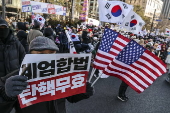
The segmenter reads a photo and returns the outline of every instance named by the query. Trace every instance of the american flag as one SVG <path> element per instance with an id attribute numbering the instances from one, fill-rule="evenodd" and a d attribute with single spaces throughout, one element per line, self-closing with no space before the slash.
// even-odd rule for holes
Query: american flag
<path id="1" fill-rule="evenodd" d="M 160 76 L 166 72 L 166 65 L 155 55 L 137 43 L 136 41 L 132 40 L 127 44 L 127 45 L 119 54 L 119 55 L 115 57 L 115 58 L 103 72 L 104 73 L 107 75 L 114 76 L 122 80 L 126 83 L 133 89 L 137 92 L 140 93 L 144 91 L 147 88 Z"/>
<path id="2" fill-rule="evenodd" d="M 97 69 L 104 70 L 120 52 L 128 43 L 129 41 L 130 43 L 130 39 L 127 38 L 112 30 L 108 28 L 106 28 L 103 35 L 102 40 L 101 42 L 95 58 L 93 67 Z"/>

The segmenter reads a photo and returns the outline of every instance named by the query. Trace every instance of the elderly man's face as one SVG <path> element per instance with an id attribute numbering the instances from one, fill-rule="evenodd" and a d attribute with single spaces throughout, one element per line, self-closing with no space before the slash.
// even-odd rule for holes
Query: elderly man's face
<path id="1" fill-rule="evenodd" d="M 33 50 L 32 49 L 31 54 L 55 54 L 56 52 L 57 51 L 51 50 L 47 50 L 37 51 Z"/>

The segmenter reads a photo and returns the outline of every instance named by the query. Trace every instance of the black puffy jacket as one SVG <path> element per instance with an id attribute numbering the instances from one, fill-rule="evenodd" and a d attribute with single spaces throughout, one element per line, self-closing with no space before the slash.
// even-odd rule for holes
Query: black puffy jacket
<path id="1" fill-rule="evenodd" d="M 26 53 L 30 52 L 29 51 L 29 45 L 27 41 L 27 35 L 28 35 L 25 31 L 21 30 L 19 31 L 18 31 L 17 35 L 18 39 L 23 46 L 25 50 Z"/>
<path id="2" fill-rule="evenodd" d="M 12 31 L 10 31 L 10 33 L 6 40 L 6 43 L 5 44 L 1 42 L 0 43 L 0 77 L 4 77 L 5 76 L 9 73 L 17 69 L 19 69 L 23 59 L 25 55 L 25 51 L 22 45 L 19 41 L 19 40 L 16 39 L 12 33 Z"/>

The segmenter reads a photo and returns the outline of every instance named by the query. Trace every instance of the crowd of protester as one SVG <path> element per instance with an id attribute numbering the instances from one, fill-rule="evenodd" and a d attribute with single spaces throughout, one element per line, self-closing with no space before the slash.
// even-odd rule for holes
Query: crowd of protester
<path id="1" fill-rule="evenodd" d="M 59 23 L 58 25 L 46 25 L 42 26 L 37 20 L 34 20 L 34 24 L 30 24 L 27 22 L 18 22 L 13 30 L 14 31 L 5 29 L 10 27 L 6 21 L 2 20 L 0 20 L 0 24 L 1 32 L 2 33 L 6 33 L 11 36 L 8 36 L 4 35 L 0 36 L 2 45 L 6 47 L 7 39 L 11 42 L 9 43 L 10 45 L 12 41 L 15 42 L 18 48 L 16 48 L 16 53 L 10 56 L 16 57 L 17 60 L 15 60 L 18 65 L 10 68 L 9 70 L 6 66 L 6 65 L 0 65 L 5 71 L 4 70 L 0 70 L 0 72 L 4 74 L 0 77 L 4 77 L 5 76 L 12 71 L 20 67 L 21 62 L 25 54 L 30 53 L 31 53 L 30 47 L 32 47 L 34 42 L 38 40 L 38 43 L 41 43 L 43 40 L 51 43 L 46 43 L 48 44 L 55 45 L 55 47 L 53 46 L 55 52 L 52 53 L 69 53 L 69 45 L 68 38 L 64 30 L 68 30 L 71 40 L 72 40 L 77 53 L 79 54 L 84 53 L 91 53 L 92 55 L 92 63 L 95 57 L 101 41 L 103 32 L 106 26 L 105 27 L 88 25 L 83 25 L 78 27 L 72 26 L 66 25 L 68 26 L 63 26 Z M 148 32 L 148 34 L 142 36 L 138 35 L 128 32 L 116 31 L 118 32 L 126 37 L 130 38 L 130 39 L 134 40 L 142 46 L 150 51 L 157 56 L 164 62 L 167 64 L 167 68 L 169 75 L 166 80 L 170 83 L 170 42 L 168 38 L 168 37 L 163 36 L 159 35 L 151 36 Z M 27 85 L 28 84 L 23 84 L 23 87 L 19 90 L 22 90 L 11 96 L 12 92 L 11 88 L 11 84 L 13 80 L 16 81 L 24 82 L 27 80 L 24 77 L 20 78 L 17 76 L 13 78 L 6 79 L 2 82 L 0 82 L 0 85 L 4 86 L 5 83 L 6 89 L 0 87 L 1 92 L 7 92 L 7 96 L 5 93 L 1 93 L 2 96 L 3 94 L 4 100 L 11 101 L 16 100 L 13 97 L 18 95 Z M 122 101 L 126 101 L 129 99 L 128 98 L 125 94 L 127 87 L 128 87 L 126 83 L 122 82 L 119 88 L 119 94 L 118 98 Z M 0 64 L 10 63 L 6 62 L 2 61 L 7 61 L 4 59 L 10 57 L 8 56 L 0 59 L 0 60 L 4 63 Z M 43 50 L 36 50 L 36 48 L 32 50 L 34 51 L 38 51 L 39 55 L 40 53 L 41 55 Z M 100 76 L 99 75 L 99 70 L 96 70 L 95 73 L 96 77 Z M 91 93 L 89 96 L 81 97 L 83 98 L 87 98 L 92 95 Z M 5 51 L 3 50 L 1 51 L 0 52 L 2 53 Z M 70 101 L 74 102 L 76 101 L 72 100 Z M 5 28 L 4 32 L 3 31 L 4 27 Z M 44 37 L 48 39 L 46 39 L 42 38 Z M 17 50 L 18 52 L 20 54 L 17 54 Z M 16 83 L 15 81 L 15 85 L 17 85 Z M 90 86 L 90 85 L 88 87 L 92 88 Z M 15 49 L 15 45 L 14 48 L 12 49 Z M 48 48 L 44 48 L 47 49 L 48 51 Z M 45 45 L 42 46 L 45 47 Z M 80 100 L 82 99 L 77 99 Z"/>
<path id="2" fill-rule="evenodd" d="M 45 25 L 40 31 L 40 25 L 38 25 L 38 22 L 34 22 L 34 26 L 32 27 L 25 26 L 25 31 L 29 32 L 27 37 L 25 36 L 28 43 L 28 46 L 31 40 L 38 36 L 45 36 L 49 38 L 54 41 L 59 48 L 59 52 L 61 53 L 65 53 L 69 52 L 69 44 L 65 31 L 67 29 L 74 44 L 77 53 L 92 53 L 92 63 L 94 59 L 98 49 L 102 37 L 102 33 L 103 33 L 105 27 L 109 28 L 109 24 L 104 27 L 88 25 L 83 25 L 78 27 L 78 28 L 74 26 L 62 26 L 61 24 L 55 25 L 57 26 Z M 169 75 L 166 80 L 168 81 L 166 82 L 170 82 L 170 41 L 168 37 L 159 35 L 154 35 L 154 36 L 149 33 L 146 34 L 141 36 L 141 35 L 134 34 L 130 32 L 121 31 L 121 30 L 117 31 L 118 32 L 126 37 L 130 38 L 130 39 L 134 40 L 142 46 L 147 49 L 160 58 L 163 62 L 167 64 L 167 68 Z M 119 89 L 119 95 L 125 95 L 122 97 L 123 96 L 117 97 L 121 100 L 124 101 L 128 100 L 128 98 L 125 94 L 126 90 L 128 86 L 123 82 L 122 82 Z M 24 47 L 27 52 L 27 44 L 25 44 L 26 41 L 22 40 L 22 38 L 18 36 L 18 34 L 21 28 L 19 27 L 18 22 L 17 26 L 19 31 L 18 31 L 17 35 L 19 40 L 20 40 Z M 95 70 L 95 76 L 98 77 L 99 75 L 99 70 Z M 116 29 L 112 29 L 116 31 Z M 23 37 L 24 40 L 24 35 Z"/>

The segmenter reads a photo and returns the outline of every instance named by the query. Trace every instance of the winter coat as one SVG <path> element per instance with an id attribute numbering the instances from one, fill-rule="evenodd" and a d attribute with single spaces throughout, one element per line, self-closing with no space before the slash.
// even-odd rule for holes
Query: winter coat
<path id="1" fill-rule="evenodd" d="M 56 40 L 54 40 L 54 36 L 53 29 L 51 28 L 45 28 L 43 32 L 43 34 L 44 36 L 49 38 L 54 41 Z"/>
<path id="2" fill-rule="evenodd" d="M 27 35 L 28 35 L 25 31 L 21 30 L 19 32 L 18 30 L 17 36 L 19 41 L 20 41 L 24 48 L 26 53 L 30 52 L 29 51 L 29 46 L 27 40 Z"/>
<path id="3" fill-rule="evenodd" d="M 63 32 L 62 31 L 59 35 L 59 40 L 61 44 L 65 44 L 69 42 L 68 41 L 66 34 Z"/>
<path id="4" fill-rule="evenodd" d="M 65 104 L 66 98 L 69 102 L 74 103 L 80 101 L 80 100 L 89 98 L 90 97 L 84 94 L 78 94 L 76 95 L 75 95 L 65 98 L 55 100 L 43 102 L 39 103 L 26 107 L 22 109 L 20 107 L 18 101 L 17 104 L 15 106 L 16 111 L 18 111 L 15 113 L 66 113 L 66 108 Z"/>
<path id="5" fill-rule="evenodd" d="M 20 68 L 20 66 L 25 55 L 25 51 L 22 45 L 19 41 L 19 40 L 16 39 L 12 33 L 12 32 L 11 30 L 9 35 L 10 36 L 8 36 L 5 44 L 1 42 L 0 43 L 0 77 L 2 77 L 15 70 Z"/>
<path id="6" fill-rule="evenodd" d="M 167 55 L 167 51 L 165 50 L 166 51 L 162 51 L 164 50 L 160 51 L 160 56 L 159 56 L 163 62 L 165 62 Z"/>
<path id="7" fill-rule="evenodd" d="M 28 44 L 30 44 L 31 41 L 35 38 L 39 36 L 43 36 L 43 34 L 40 30 L 36 29 L 32 29 L 28 34 L 27 39 Z"/>
<path id="8" fill-rule="evenodd" d="M 88 37 L 88 32 L 87 31 L 83 31 L 82 33 L 82 37 L 83 41 L 82 42 L 86 44 L 91 43 L 91 40 L 89 36 Z"/>

